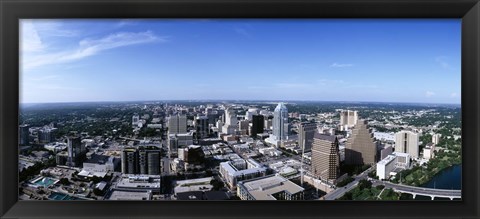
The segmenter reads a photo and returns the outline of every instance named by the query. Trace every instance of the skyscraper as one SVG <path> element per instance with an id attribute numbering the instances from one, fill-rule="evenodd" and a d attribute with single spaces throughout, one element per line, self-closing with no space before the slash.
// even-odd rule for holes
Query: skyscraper
<path id="1" fill-rule="evenodd" d="M 67 165 L 71 167 L 78 166 L 80 165 L 84 158 L 86 153 L 85 147 L 81 142 L 81 138 L 78 136 L 72 136 L 67 138 L 67 146 L 68 154 Z"/>
<path id="2" fill-rule="evenodd" d="M 24 145 L 29 144 L 29 131 L 30 125 L 26 124 L 24 124 L 19 126 L 19 143 L 20 145 Z"/>
<path id="3" fill-rule="evenodd" d="M 309 122 L 305 122 L 298 125 L 298 144 L 300 148 L 304 148 L 304 151 L 309 151 L 312 149 L 312 145 L 314 137 L 314 133 L 316 132 L 317 126 L 316 128 L 316 123 Z"/>
<path id="4" fill-rule="evenodd" d="M 171 134 L 186 133 L 187 131 L 187 119 L 186 115 L 180 115 L 176 114 L 178 115 L 173 115 L 168 118 L 168 133 Z"/>
<path id="5" fill-rule="evenodd" d="M 137 126 L 139 121 L 140 117 L 138 114 L 134 114 L 132 117 L 132 126 Z"/>
<path id="6" fill-rule="evenodd" d="M 122 152 L 121 156 L 122 162 L 121 160 L 122 166 L 122 173 L 127 174 L 133 174 L 156 175 L 160 175 L 160 150 L 151 148 L 146 148 L 140 147 L 139 149 L 133 148 L 125 148 Z"/>
<path id="7" fill-rule="evenodd" d="M 234 110 L 230 108 L 229 107 L 226 111 L 225 109 L 224 120 L 225 118 L 225 123 L 222 127 L 222 133 L 229 134 L 235 134 L 235 130 L 239 129 L 238 128 L 238 122 L 237 117 Z"/>
<path id="8" fill-rule="evenodd" d="M 286 140 L 288 136 L 288 124 L 289 126 L 288 119 L 288 111 L 286 107 L 283 103 L 279 103 L 275 109 L 274 111 L 273 126 L 273 135 L 275 139 L 275 140 L 279 141 Z"/>
<path id="9" fill-rule="evenodd" d="M 200 116 L 196 117 L 195 121 L 196 135 L 198 139 L 206 138 L 210 134 L 209 129 L 209 118 L 206 116 Z"/>
<path id="10" fill-rule="evenodd" d="M 419 134 L 413 132 L 411 131 L 403 130 L 401 131 L 396 133 L 395 136 L 395 150 L 396 152 L 407 153 L 413 158 L 418 158 L 419 156 Z"/>
<path id="11" fill-rule="evenodd" d="M 252 126 L 250 136 L 255 137 L 257 134 L 265 132 L 264 131 L 264 116 L 262 115 L 253 115 L 252 118 Z"/>
<path id="12" fill-rule="evenodd" d="M 39 142 L 42 143 L 49 143 L 55 141 L 55 134 L 57 130 L 57 128 L 53 128 L 49 126 L 45 126 L 40 129 L 38 134 Z"/>
<path id="13" fill-rule="evenodd" d="M 314 133 L 312 147 L 312 159 L 311 170 L 314 175 L 319 178 L 325 180 L 336 180 L 339 176 L 339 166 L 340 162 L 339 145 L 338 140 L 335 136 L 325 135 L 317 133 Z"/>
<path id="14" fill-rule="evenodd" d="M 345 150 L 345 160 L 347 164 L 355 165 L 372 164 L 376 163 L 376 152 L 377 154 L 376 143 L 375 145 L 373 134 L 367 125 L 367 121 L 363 120 L 359 120 L 355 126 L 352 131 L 352 135 L 347 139 Z"/>
<path id="15" fill-rule="evenodd" d="M 358 116 L 358 112 L 356 111 L 347 110 L 340 112 L 340 124 L 343 125 L 349 126 L 353 126 L 357 124 Z"/>

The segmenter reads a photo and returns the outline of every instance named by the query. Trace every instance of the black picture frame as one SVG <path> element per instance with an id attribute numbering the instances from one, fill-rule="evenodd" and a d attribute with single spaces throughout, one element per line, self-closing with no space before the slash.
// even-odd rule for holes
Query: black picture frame
<path id="1" fill-rule="evenodd" d="M 0 215 L 4 218 L 193 218 L 197 217 L 208 218 L 428 218 L 479 218 L 479 188 L 480 184 L 479 165 L 480 152 L 478 148 L 480 141 L 479 119 L 480 77 L 480 4 L 478 0 L 242 0 L 75 0 L 0 0 L 1 67 L 0 80 Z M 19 69 L 19 20 L 23 18 L 462 18 L 462 75 L 461 84 L 463 158 L 462 181 L 462 201 L 377 201 L 369 202 L 347 201 L 203 201 L 168 201 L 164 202 L 138 201 L 18 201 L 18 153 L 17 149 L 18 137 Z"/>

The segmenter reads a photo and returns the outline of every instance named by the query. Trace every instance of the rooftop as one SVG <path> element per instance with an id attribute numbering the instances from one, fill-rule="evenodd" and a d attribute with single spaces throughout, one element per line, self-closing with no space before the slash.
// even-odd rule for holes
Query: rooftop
<path id="1" fill-rule="evenodd" d="M 287 192 L 291 194 L 296 194 L 296 193 L 304 191 L 304 188 L 296 184 L 281 176 L 277 175 L 267 176 L 262 178 L 258 178 L 254 180 L 244 181 L 241 183 L 246 190 L 257 200 L 276 200 L 273 194 L 281 192 Z"/>

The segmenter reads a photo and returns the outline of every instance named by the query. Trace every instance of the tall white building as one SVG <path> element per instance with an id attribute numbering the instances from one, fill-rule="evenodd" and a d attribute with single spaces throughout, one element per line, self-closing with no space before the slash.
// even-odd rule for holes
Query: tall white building
<path id="1" fill-rule="evenodd" d="M 288 118 L 288 111 L 286 107 L 283 103 L 279 103 L 275 109 L 274 111 L 273 126 L 273 135 L 275 139 L 275 140 L 279 141 L 286 140 L 288 135 L 288 125 L 289 127 Z"/>
<path id="2" fill-rule="evenodd" d="M 225 123 L 222 128 L 222 133 L 229 134 L 235 134 L 235 132 L 238 128 L 238 122 L 237 117 L 233 109 L 229 108 L 230 109 L 225 110 L 225 115 L 224 113 L 225 119 Z"/>
<path id="3" fill-rule="evenodd" d="M 173 115 L 168 118 L 168 133 L 171 134 L 186 133 L 187 131 L 187 119 L 186 115 Z"/>
<path id="4" fill-rule="evenodd" d="M 419 134 L 411 131 L 407 131 L 403 130 L 401 131 L 396 133 L 395 136 L 395 150 L 396 152 L 407 153 L 413 158 L 418 158 L 419 156 Z"/>
<path id="5" fill-rule="evenodd" d="M 356 111 L 347 110 L 345 111 L 340 112 L 340 124 L 343 125 L 349 126 L 353 126 L 357 124 L 358 116 L 358 112 Z"/>
<path id="6" fill-rule="evenodd" d="M 436 145 L 439 144 L 441 136 L 441 134 L 433 134 L 432 137 L 432 143 Z"/>

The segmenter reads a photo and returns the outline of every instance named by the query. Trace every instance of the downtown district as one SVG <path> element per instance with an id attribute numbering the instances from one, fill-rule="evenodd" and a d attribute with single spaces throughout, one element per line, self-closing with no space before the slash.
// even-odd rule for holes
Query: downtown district
<path id="1" fill-rule="evenodd" d="M 458 191 L 445 191 L 420 187 L 430 176 L 415 177 L 415 169 L 440 171 L 435 160 L 438 153 L 442 161 L 456 154 L 461 144 L 460 116 L 460 107 L 386 104 L 291 102 L 279 102 L 177 101 L 165 102 L 58 104 L 22 107 L 19 131 L 19 196 L 23 200 L 338 200 L 398 200 L 401 194 L 420 195 L 449 198 L 460 198 Z M 423 181 L 412 181 L 420 177 Z"/>

